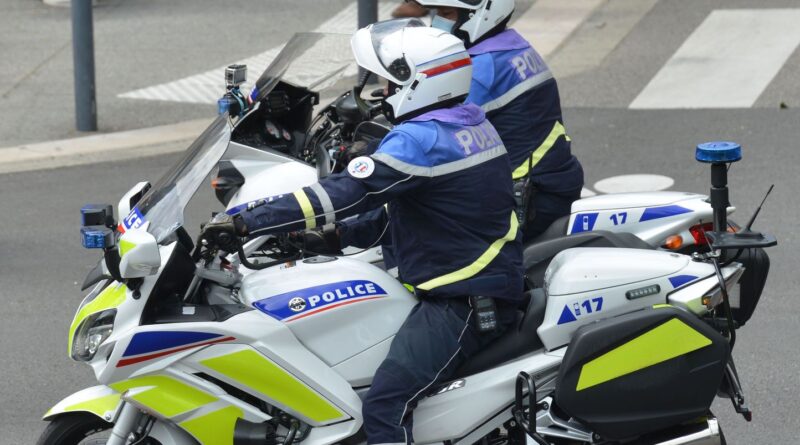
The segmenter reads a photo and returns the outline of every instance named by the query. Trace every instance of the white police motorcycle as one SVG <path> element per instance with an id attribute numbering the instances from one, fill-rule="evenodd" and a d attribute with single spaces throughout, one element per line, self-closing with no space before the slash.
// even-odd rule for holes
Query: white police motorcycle
<path id="1" fill-rule="evenodd" d="M 333 72 L 342 75 L 354 66 L 348 40 L 342 36 L 332 35 L 316 36 L 298 34 L 286 46 L 295 53 L 292 69 L 282 78 L 263 76 L 257 81 L 249 98 L 244 95 L 241 87 L 246 77 L 246 66 L 234 65 L 225 70 L 228 92 L 220 102 L 220 109 L 234 115 L 247 112 L 250 101 L 261 105 L 256 113 L 250 113 L 233 136 L 231 147 L 215 169 L 212 185 L 219 200 L 231 214 L 274 196 L 278 196 L 312 184 L 332 171 L 340 170 L 354 155 L 351 150 L 377 142 L 392 128 L 380 112 L 380 100 L 362 100 L 350 91 L 337 97 L 335 77 L 321 72 L 320 65 L 334 67 Z M 704 232 L 712 230 L 712 210 L 707 195 L 679 192 L 647 192 L 604 195 L 582 199 L 573 203 L 571 214 L 554 222 L 551 227 L 531 244 L 537 244 L 568 235 L 583 234 L 571 239 L 570 247 L 607 246 L 608 240 L 589 231 L 607 231 L 628 239 L 630 233 L 643 241 L 642 246 L 685 253 L 708 249 Z M 351 249 L 344 251 L 355 258 L 375 263 L 383 259 L 376 239 L 376 247 L 362 251 Z M 251 242 L 245 249 L 247 255 L 260 250 L 271 237 L 265 236 Z M 320 95 L 311 89 L 323 89 L 323 94 L 336 99 L 316 113 Z M 315 84 L 306 89 L 298 84 Z M 541 282 L 542 268 L 536 275 Z M 557 245 L 563 249 L 564 241 Z"/>
<path id="2" fill-rule="evenodd" d="M 248 150 L 234 141 L 247 134 L 248 118 L 233 121 L 227 113 L 215 120 L 165 176 L 152 187 L 140 183 L 124 196 L 116 212 L 125 217 L 117 225 L 110 206 L 96 205 L 83 208 L 83 246 L 104 250 L 97 283 L 80 305 L 68 332 L 69 355 L 91 367 L 99 384 L 64 398 L 44 415 L 49 424 L 38 443 L 53 445 L 98 444 L 218 444 L 363 444 L 361 401 L 397 330 L 417 298 L 379 267 L 346 257 L 298 257 L 275 238 L 272 257 L 222 253 L 212 239 L 191 240 L 184 227 L 184 207 L 223 157 Z M 712 163 L 714 222 L 716 230 L 705 233 L 714 249 L 694 256 L 626 246 L 623 238 L 616 248 L 583 248 L 562 250 L 549 262 L 541 288 L 530 289 L 528 305 L 519 311 L 517 325 L 484 351 L 466 362 L 451 380 L 432 390 L 415 411 L 414 437 L 417 443 L 570 444 L 621 443 L 722 444 L 721 427 L 708 409 L 718 393 L 731 399 L 737 412 L 750 416 L 731 354 L 737 330 L 753 314 L 768 270 L 766 256 L 753 255 L 743 265 L 744 251 L 757 251 L 777 243 L 773 237 L 748 230 L 726 233 L 727 187 L 726 164 L 739 159 L 739 149 L 727 143 L 699 147 L 697 158 Z M 298 47 L 289 46 L 261 78 L 280 79 Z M 751 291 L 741 286 L 747 269 L 760 278 Z M 249 113 L 259 113 L 271 89 L 263 83 L 265 92 Z M 309 36 L 319 44 L 326 36 Z"/>

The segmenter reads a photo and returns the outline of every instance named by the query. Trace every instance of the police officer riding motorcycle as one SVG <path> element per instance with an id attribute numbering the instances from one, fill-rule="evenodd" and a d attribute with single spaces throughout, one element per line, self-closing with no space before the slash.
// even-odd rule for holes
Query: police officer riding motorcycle
<path id="1" fill-rule="evenodd" d="M 529 241 L 546 230 L 555 219 L 569 214 L 572 202 L 579 199 L 584 180 L 582 167 L 571 151 L 570 140 L 565 130 L 557 82 L 541 55 L 516 31 L 507 27 L 515 8 L 515 0 L 417 0 L 422 6 L 437 9 L 432 26 L 452 33 L 464 42 L 473 60 L 473 79 L 467 102 L 480 106 L 499 133 L 508 151 L 512 166 L 518 210 L 523 227 L 524 241 Z"/>
<path id="2" fill-rule="evenodd" d="M 412 442 L 412 410 L 429 389 L 449 378 L 459 365 L 497 337 L 513 322 L 515 310 L 523 298 L 522 255 L 508 155 L 500 136 L 478 105 L 462 103 L 469 93 L 473 65 L 462 41 L 447 32 L 424 26 L 419 20 L 399 20 L 377 23 L 357 32 L 351 42 L 359 66 L 389 81 L 389 90 L 384 102 L 385 112 L 396 124 L 372 155 L 351 159 L 345 171 L 330 176 L 313 185 L 242 212 L 234 217 L 220 215 L 204 227 L 204 234 L 217 240 L 271 233 L 310 229 L 387 205 L 386 213 L 401 280 L 419 296 L 420 301 L 394 338 L 389 354 L 377 371 L 363 405 L 365 428 L 369 444 Z"/>

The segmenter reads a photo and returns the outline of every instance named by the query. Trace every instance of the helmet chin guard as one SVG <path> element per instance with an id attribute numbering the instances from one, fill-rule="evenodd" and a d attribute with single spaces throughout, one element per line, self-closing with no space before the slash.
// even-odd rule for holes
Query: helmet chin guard
<path id="1" fill-rule="evenodd" d="M 451 34 L 426 26 L 419 19 L 404 19 L 380 22 L 359 30 L 352 38 L 351 44 L 357 63 L 363 68 L 389 81 L 389 92 L 384 102 L 384 110 L 389 118 L 396 121 L 404 120 L 421 112 L 450 105 L 457 99 L 463 100 L 469 92 L 472 75 L 471 61 L 462 41 Z"/>

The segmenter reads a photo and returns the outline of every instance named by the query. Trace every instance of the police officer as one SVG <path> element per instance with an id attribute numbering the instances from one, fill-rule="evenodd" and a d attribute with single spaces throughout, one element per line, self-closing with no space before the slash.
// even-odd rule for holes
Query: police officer
<path id="1" fill-rule="evenodd" d="M 431 26 L 450 32 L 464 41 L 473 61 L 473 76 L 471 89 L 467 102 L 480 106 L 499 133 L 509 153 L 520 207 L 518 213 L 528 213 L 523 222 L 524 241 L 530 240 L 544 231 L 555 220 L 570 213 L 572 202 L 579 198 L 584 179 L 581 165 L 571 152 L 570 139 L 565 132 L 557 83 L 547 65 L 530 43 L 507 25 L 515 8 L 515 0 L 417 0 L 420 5 L 437 10 Z"/>
<path id="2" fill-rule="evenodd" d="M 461 104 L 469 91 L 472 65 L 463 43 L 452 35 L 426 26 L 416 18 L 377 23 L 355 33 L 351 43 L 359 66 L 389 80 L 389 94 L 384 103 L 385 113 L 397 123 L 373 155 L 354 158 L 345 170 L 290 195 L 243 212 L 235 217 L 214 220 L 205 226 L 205 236 L 218 238 L 235 230 L 240 235 L 255 235 L 311 228 L 388 204 L 388 215 L 401 280 L 413 286 L 420 299 L 393 340 L 387 357 L 377 370 L 363 406 L 365 429 L 369 444 L 412 443 L 412 411 L 418 400 L 437 384 L 449 378 L 458 366 L 510 326 L 523 292 L 520 237 L 514 208 L 508 156 L 499 136 L 478 106 Z M 475 321 L 474 307 L 484 307 L 487 301 L 496 305 L 497 327 L 485 333 Z"/>

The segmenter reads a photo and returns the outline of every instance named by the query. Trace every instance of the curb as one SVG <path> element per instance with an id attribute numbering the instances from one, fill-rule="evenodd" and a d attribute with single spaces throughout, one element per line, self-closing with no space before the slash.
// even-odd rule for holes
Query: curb
<path id="1" fill-rule="evenodd" d="M 108 161 L 115 161 L 182 151 L 189 143 L 207 127 L 212 119 L 200 119 L 181 123 L 122 132 L 102 134 L 70 139 L 0 148 L 0 174 L 46 169 Z M 605 0 L 537 0 L 513 21 L 513 27 L 534 44 L 541 55 L 546 58 L 556 52 L 580 26 Z M 65 0 L 43 0 L 49 4 L 59 3 Z"/>
<path id="2" fill-rule="evenodd" d="M 113 133 L 101 134 L 77 138 L 16 146 L 17 147 L 0 148 L 0 173 L 7 173 L 46 169 L 106 161 L 129 159 L 144 156 L 150 156 L 181 151 L 209 125 L 212 119 L 199 119 L 176 124 Z"/>

